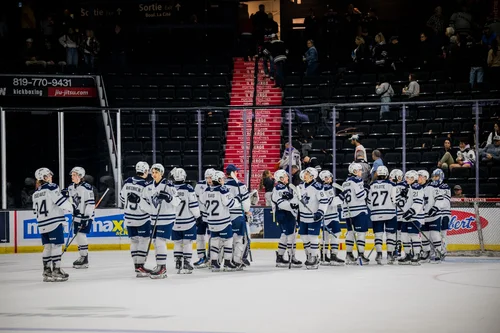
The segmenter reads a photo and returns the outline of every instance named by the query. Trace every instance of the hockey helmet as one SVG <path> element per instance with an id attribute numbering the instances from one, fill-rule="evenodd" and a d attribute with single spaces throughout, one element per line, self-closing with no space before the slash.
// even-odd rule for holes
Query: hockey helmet
<path id="1" fill-rule="evenodd" d="M 170 174 L 174 180 L 174 181 L 178 182 L 182 182 L 186 180 L 187 175 L 184 169 L 180 168 L 175 168 L 171 170 Z"/>
<path id="2" fill-rule="evenodd" d="M 165 170 L 163 165 L 158 163 L 156 163 L 151 166 L 151 171 L 154 170 L 155 170 L 159 171 L 161 175 L 163 175 L 165 171 Z"/>
<path id="3" fill-rule="evenodd" d="M 45 180 L 45 177 L 52 177 L 53 175 L 52 171 L 50 169 L 43 167 L 44 168 L 40 168 L 35 171 L 35 176 L 36 180 L 43 181 Z"/>
<path id="4" fill-rule="evenodd" d="M 212 181 L 220 184 L 222 179 L 222 182 L 225 178 L 225 176 L 224 172 L 220 171 L 215 171 L 212 176 Z"/>
<path id="5" fill-rule="evenodd" d="M 396 181 L 401 181 L 403 178 L 403 172 L 399 169 L 393 169 L 390 174 L 389 177 L 391 180 Z"/>
<path id="6" fill-rule="evenodd" d="M 147 175 L 149 171 L 149 165 L 148 163 L 143 161 L 138 161 L 135 167 L 136 172 L 138 173 L 145 174 Z"/>
<path id="7" fill-rule="evenodd" d="M 411 177 L 414 181 L 418 180 L 418 174 L 417 172 L 413 170 L 408 170 L 410 171 L 407 171 L 405 175 L 405 179 L 410 179 Z"/>
<path id="8" fill-rule="evenodd" d="M 331 178 L 333 181 L 333 176 L 331 172 L 327 170 L 324 170 L 319 173 L 319 177 L 321 180 L 321 181 L 325 182 L 327 178 Z"/>
<path id="9" fill-rule="evenodd" d="M 85 169 L 82 167 L 75 166 L 70 172 L 69 175 L 73 175 L 71 174 L 75 173 L 81 178 L 83 178 L 85 175 Z"/>
<path id="10" fill-rule="evenodd" d="M 433 179 L 438 176 L 439 178 L 438 182 L 441 183 L 443 182 L 445 177 L 444 172 L 440 169 L 435 169 L 432 173 L 432 177 Z"/>
<path id="11" fill-rule="evenodd" d="M 288 176 L 288 174 L 285 170 L 279 169 L 281 170 L 277 170 L 274 174 L 274 179 L 277 181 L 281 181 L 281 179 Z"/>
<path id="12" fill-rule="evenodd" d="M 212 178 L 216 170 L 212 168 L 210 168 L 206 170 L 204 174 L 205 179 L 210 178 Z"/>
<path id="13" fill-rule="evenodd" d="M 427 181 L 428 178 L 429 180 L 429 175 L 428 171 L 424 170 L 420 170 L 416 173 L 418 173 L 418 176 L 425 177 Z"/>
<path id="14" fill-rule="evenodd" d="M 387 177 L 389 173 L 387 167 L 385 166 L 379 166 L 376 171 L 377 175 L 378 176 L 382 176 Z"/>
<path id="15" fill-rule="evenodd" d="M 349 174 L 356 175 L 357 175 L 358 172 L 362 170 L 362 168 L 361 164 L 357 163 L 351 163 L 348 168 Z"/>
<path id="16" fill-rule="evenodd" d="M 311 176 L 313 180 L 317 178 L 318 177 L 318 173 L 317 169 L 316 169 L 312 167 L 309 167 L 304 170 Z"/>

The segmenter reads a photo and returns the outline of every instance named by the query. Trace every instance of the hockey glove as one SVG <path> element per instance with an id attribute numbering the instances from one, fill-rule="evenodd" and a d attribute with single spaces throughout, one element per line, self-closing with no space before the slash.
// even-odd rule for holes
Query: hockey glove
<path id="1" fill-rule="evenodd" d="M 134 203 L 136 204 L 140 202 L 140 198 L 137 194 L 133 193 L 128 193 L 127 198 L 127 199 L 130 203 Z"/>
<path id="2" fill-rule="evenodd" d="M 196 227 L 198 227 L 202 225 L 203 221 L 202 216 L 201 216 L 197 218 L 196 221 Z"/>
<path id="3" fill-rule="evenodd" d="M 170 193 L 164 191 L 160 191 L 159 196 L 158 194 L 158 198 L 161 200 L 165 200 L 168 204 L 169 203 L 171 202 L 173 198 L 172 199 L 172 195 L 168 194 Z"/>
<path id="4" fill-rule="evenodd" d="M 291 200 L 293 198 L 293 194 L 289 192 L 285 192 L 282 194 L 282 198 L 286 200 Z"/>
<path id="5" fill-rule="evenodd" d="M 337 195 L 343 203 L 345 200 L 345 192 L 341 192 Z"/>
<path id="6" fill-rule="evenodd" d="M 403 218 L 406 220 L 410 220 L 416 213 L 414 209 L 412 208 L 411 208 L 403 214 Z"/>
<path id="7" fill-rule="evenodd" d="M 82 219 L 80 222 L 80 228 L 78 229 L 82 230 L 88 227 L 89 224 L 91 220 L 87 219 Z"/>
<path id="8" fill-rule="evenodd" d="M 316 212 L 314 215 L 314 219 L 315 221 L 319 221 L 323 219 L 324 214 L 321 212 Z"/>
<path id="9" fill-rule="evenodd" d="M 73 205 L 73 216 L 75 217 L 79 217 L 81 214 L 77 206 L 75 205 Z"/>
<path id="10" fill-rule="evenodd" d="M 300 207 L 299 206 L 298 204 L 290 203 L 290 207 L 294 210 L 296 210 Z"/>
<path id="11" fill-rule="evenodd" d="M 408 197 L 408 188 L 403 188 L 401 191 L 401 195 L 402 197 L 407 199 Z"/>
<path id="12" fill-rule="evenodd" d="M 66 198 L 69 198 L 69 193 L 68 189 L 62 189 L 61 191 L 61 195 Z"/>
<path id="13" fill-rule="evenodd" d="M 436 216 L 439 211 L 440 210 L 436 207 L 434 206 L 429 210 L 428 215 L 430 217 Z"/>

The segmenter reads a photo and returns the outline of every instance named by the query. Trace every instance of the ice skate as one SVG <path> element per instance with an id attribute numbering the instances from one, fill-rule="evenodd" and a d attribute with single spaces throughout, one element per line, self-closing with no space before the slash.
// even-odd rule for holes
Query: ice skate
<path id="1" fill-rule="evenodd" d="M 422 252 L 422 254 L 420 256 L 420 262 L 425 263 L 429 263 L 430 261 L 430 251 L 424 251 L 426 252 Z"/>
<path id="2" fill-rule="evenodd" d="M 242 262 L 243 263 L 238 263 L 234 261 L 232 261 L 232 263 L 235 267 L 236 272 L 237 271 L 241 271 L 246 267 L 244 263 Z"/>
<path id="3" fill-rule="evenodd" d="M 247 258 L 243 258 L 242 261 L 245 267 L 249 267 L 251 264 L 250 262 Z"/>
<path id="4" fill-rule="evenodd" d="M 289 263 L 289 261 L 284 259 L 283 256 L 284 255 L 279 255 L 277 251 L 276 253 L 276 267 L 288 267 Z"/>
<path id="5" fill-rule="evenodd" d="M 211 260 L 211 268 L 212 272 L 219 272 L 220 270 L 220 265 L 218 261 L 219 260 Z"/>
<path id="6" fill-rule="evenodd" d="M 387 255 L 387 264 L 392 265 L 394 264 L 395 260 L 395 259 L 392 253 L 388 252 Z"/>
<path id="7" fill-rule="evenodd" d="M 411 265 L 418 266 L 420 265 L 420 253 L 413 255 L 413 258 L 411 258 Z"/>
<path id="8" fill-rule="evenodd" d="M 60 282 L 67 281 L 69 276 L 70 275 L 66 273 L 60 268 L 54 268 L 52 272 L 52 280 L 55 282 Z"/>
<path id="9" fill-rule="evenodd" d="M 182 257 L 175 257 L 175 268 L 177 272 L 177 274 L 181 274 L 182 266 Z"/>
<path id="10" fill-rule="evenodd" d="M 381 252 L 377 252 L 377 254 L 375 260 L 378 265 L 382 265 L 382 254 Z"/>
<path id="11" fill-rule="evenodd" d="M 307 259 L 305 263 L 306 269 L 310 270 L 314 269 L 318 269 L 319 263 L 318 257 L 316 256 L 309 255 L 308 261 Z"/>
<path id="12" fill-rule="evenodd" d="M 193 270 L 194 269 L 189 260 L 190 259 L 185 258 L 183 263 L 182 272 L 185 274 L 192 274 Z"/>
<path id="13" fill-rule="evenodd" d="M 50 264 L 46 265 L 44 265 L 44 270 L 42 275 L 43 277 L 43 282 L 53 282 L 52 274 L 52 270 L 50 266 Z"/>
<path id="14" fill-rule="evenodd" d="M 151 270 L 145 268 L 143 264 L 135 264 L 135 269 L 136 277 L 140 278 L 143 277 L 149 277 L 151 272 Z"/>
<path id="15" fill-rule="evenodd" d="M 336 253 L 331 252 L 330 260 L 330 264 L 333 266 L 343 266 L 345 263 L 345 261 L 339 258 L 338 257 Z"/>
<path id="16" fill-rule="evenodd" d="M 167 277 L 167 274 L 166 265 L 158 265 L 151 271 L 150 276 L 150 278 L 153 279 L 163 279 Z"/>
<path id="17" fill-rule="evenodd" d="M 88 255 L 84 256 L 81 256 L 76 260 L 73 262 L 73 267 L 77 269 L 81 269 L 88 268 L 89 266 L 88 259 Z"/>
<path id="18" fill-rule="evenodd" d="M 232 260 L 226 259 L 224 260 L 224 264 L 223 271 L 229 272 L 227 271 L 234 271 L 238 268 L 233 264 Z"/>
<path id="19" fill-rule="evenodd" d="M 431 264 L 440 264 L 442 261 L 440 257 L 438 256 L 437 256 L 431 260 L 430 261 Z"/>
<path id="20" fill-rule="evenodd" d="M 206 258 L 206 254 L 203 254 L 203 257 L 199 258 L 199 260 L 195 263 L 194 264 L 194 268 L 199 269 L 205 268 L 208 267 L 209 262 L 207 256 Z"/>
<path id="21" fill-rule="evenodd" d="M 403 258 L 398 260 L 398 265 L 410 265 L 411 263 L 411 256 L 409 254 L 405 254 L 405 257 Z"/>
<path id="22" fill-rule="evenodd" d="M 303 264 L 303 263 L 295 258 L 295 256 L 293 256 L 292 259 L 291 264 L 292 268 L 301 268 Z"/>
<path id="23" fill-rule="evenodd" d="M 352 252 L 347 252 L 346 256 L 346 260 L 345 261 L 346 265 L 357 265 L 358 263 L 355 257 L 354 257 Z"/>
<path id="24" fill-rule="evenodd" d="M 322 249 L 320 252 L 320 265 L 325 266 L 330 266 L 331 264 L 331 260 L 328 256 L 326 252 L 322 252 L 324 251 Z"/>
<path id="25" fill-rule="evenodd" d="M 361 253 L 360 257 L 363 265 L 366 265 L 370 263 L 370 260 L 369 259 L 365 257 L 364 253 Z"/>

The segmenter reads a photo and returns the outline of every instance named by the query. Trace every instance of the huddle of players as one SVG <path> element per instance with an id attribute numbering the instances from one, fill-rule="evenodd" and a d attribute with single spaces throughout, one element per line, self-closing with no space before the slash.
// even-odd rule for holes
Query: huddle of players
<path id="1" fill-rule="evenodd" d="M 296 188 L 289 184 L 288 174 L 283 170 L 276 171 L 274 175 L 277 184 L 272 193 L 273 211 L 282 232 L 279 242 L 276 261 L 276 267 L 301 267 L 303 263 L 295 258 L 295 233 L 297 221 L 306 256 L 306 269 L 317 269 L 319 264 L 330 265 L 356 264 L 359 259 L 364 264 L 368 264 L 370 260 L 364 254 L 366 233 L 371 219 L 375 236 L 376 262 L 382 265 L 382 249 L 384 232 L 386 233 L 387 263 L 393 265 L 401 250 L 401 242 L 405 250 L 405 256 L 399 259 L 397 263 L 419 265 L 420 261 L 431 262 L 431 243 L 436 253 L 432 259 L 437 264 L 442 259 L 438 254 L 443 252 L 445 238 L 450 218 L 450 202 L 451 194 L 448 185 L 443 183 L 444 174 L 440 168 L 433 171 L 431 181 L 427 171 L 409 171 L 403 176 L 402 170 L 394 169 L 390 174 L 384 165 L 376 169 L 377 179 L 366 189 L 361 177 L 362 165 L 354 163 L 349 166 L 349 176 L 342 186 L 342 190 L 335 194 L 332 172 L 325 170 L 318 174 L 315 168 L 308 168 L 299 173 L 302 183 Z M 340 234 L 340 215 L 347 225 L 345 261 L 338 257 L 338 245 Z M 323 229 L 325 247 L 319 250 L 319 230 Z M 354 243 L 358 250 L 358 259 L 353 256 Z M 287 250 L 289 255 L 287 261 L 284 256 Z M 423 233 L 422 242 L 419 236 L 419 232 Z M 330 247 L 330 257 L 326 252 Z"/>
<path id="2" fill-rule="evenodd" d="M 149 165 L 145 162 L 138 162 L 136 166 L 136 176 L 127 178 L 120 193 L 120 199 L 124 209 L 124 219 L 131 242 L 131 252 L 137 277 L 149 277 L 153 279 L 166 278 L 167 249 L 166 243 L 169 238 L 174 242 L 174 254 L 177 273 L 191 274 L 193 270 L 191 263 L 192 255 L 192 241 L 197 240 L 197 251 L 199 259 L 193 266 L 200 268 L 211 266 L 212 271 L 220 271 L 219 252 L 223 258 L 222 268 L 226 271 L 240 270 L 249 264 L 245 257 L 244 233 L 246 229 L 246 218 L 243 217 L 242 210 L 248 215 L 250 208 L 249 195 L 245 185 L 232 178 L 238 170 L 234 165 L 229 165 L 226 170 L 228 181 L 224 172 L 208 169 L 205 173 L 205 180 L 197 184 L 195 188 L 186 183 L 186 172 L 180 168 L 175 168 L 170 172 L 173 182 L 163 177 L 165 170 L 161 164 L 154 164 L 151 168 L 152 181 L 148 183 Z M 152 271 L 144 266 L 149 251 L 150 239 L 154 242 L 156 266 Z M 208 228 L 210 235 L 210 262 L 205 253 L 205 239 Z"/>
<path id="3" fill-rule="evenodd" d="M 36 169 L 35 176 L 37 183 L 37 188 L 33 195 L 33 211 L 36 216 L 43 247 L 43 282 L 58 282 L 68 280 L 69 275 L 61 269 L 61 259 L 63 252 L 62 246 L 64 242 L 64 236 L 63 223 L 65 223 L 65 212 L 73 214 L 73 229 L 80 256 L 73 264 L 73 268 L 88 268 L 88 244 L 87 235 L 91 230 L 95 207 L 95 200 L 92 186 L 84 181 L 85 171 L 82 167 L 74 167 L 71 171 L 72 184 L 66 189 L 60 190 L 57 184 L 52 182 L 53 173 L 47 168 Z"/>

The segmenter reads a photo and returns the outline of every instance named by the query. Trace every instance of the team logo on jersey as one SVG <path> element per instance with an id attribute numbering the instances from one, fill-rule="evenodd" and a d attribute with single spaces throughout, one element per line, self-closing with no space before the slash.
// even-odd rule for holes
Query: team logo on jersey
<path id="1" fill-rule="evenodd" d="M 302 199 L 301 200 L 304 205 L 307 205 L 309 203 L 310 199 L 310 198 L 307 194 L 303 194 L 302 197 Z"/>
<path id="2" fill-rule="evenodd" d="M 451 215 L 451 220 L 449 224 L 449 229 L 446 235 L 458 235 L 467 233 L 476 232 L 477 230 L 476 216 L 471 213 L 463 211 L 457 211 L 453 210 Z M 490 223 L 485 217 L 480 217 L 481 225 L 483 229 Z"/>
<path id="3" fill-rule="evenodd" d="M 80 206 L 81 201 L 81 197 L 79 195 L 75 195 L 74 197 L 73 195 L 73 201 L 75 206 L 78 207 Z"/>

